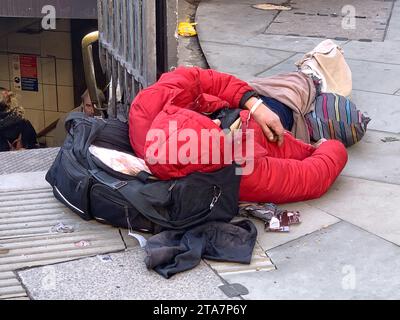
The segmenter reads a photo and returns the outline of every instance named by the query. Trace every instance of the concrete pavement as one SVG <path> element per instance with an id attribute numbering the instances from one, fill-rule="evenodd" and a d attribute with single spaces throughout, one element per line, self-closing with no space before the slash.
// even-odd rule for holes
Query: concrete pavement
<path id="1" fill-rule="evenodd" d="M 153 271 L 147 270 L 144 263 L 145 253 L 136 240 L 129 236 L 127 230 L 115 228 L 92 221 L 84 221 L 55 199 L 48 184 L 44 179 L 46 171 L 2 175 L 0 181 L 0 250 L 0 299 L 37 299 L 76 300 L 149 299 L 153 300 L 174 299 L 192 299 L 213 300 L 230 299 L 218 288 L 226 282 L 220 277 L 204 262 L 194 269 L 176 276 L 169 280 L 163 278 Z M 58 232 L 56 228 L 60 224 L 69 228 L 71 232 Z M 264 266 L 272 265 L 261 249 L 262 260 Z"/>
<path id="2" fill-rule="evenodd" d="M 252 8 L 254 4 L 266 2 L 259 0 L 202 0 L 197 12 L 197 28 L 201 45 L 210 67 L 233 74 L 246 80 L 295 69 L 293 62 L 324 39 L 316 36 L 316 28 L 342 45 L 354 76 L 353 100 L 361 110 L 368 112 L 372 119 L 367 134 L 360 143 L 349 149 L 349 162 L 342 175 L 328 193 L 322 199 L 283 206 L 302 211 L 303 223 L 292 228 L 289 234 L 264 233 L 262 223 L 256 222 L 259 236 L 253 264 L 243 268 L 236 265 L 205 262 L 195 269 L 181 274 L 170 280 L 166 280 L 144 268 L 143 254 L 136 241 L 117 229 L 115 238 L 105 241 L 99 251 L 85 253 L 76 261 L 67 261 L 75 258 L 60 253 L 60 263 L 49 266 L 40 261 L 26 270 L 8 269 L 0 275 L 0 296 L 12 298 L 28 296 L 33 299 L 228 299 L 218 287 L 225 283 L 240 283 L 249 290 L 249 294 L 238 297 L 245 299 L 325 299 L 399 299 L 400 279 L 395 271 L 399 269 L 400 239 L 400 141 L 383 142 L 387 137 L 400 138 L 400 1 L 338 1 L 331 8 L 328 2 L 305 0 L 286 3 L 293 6 L 292 12 L 265 11 Z M 16 190 L 43 188 L 43 173 L 28 173 L 21 179 L 14 175 L 2 176 L 0 183 L 0 196 L 11 197 L 9 187 L 17 178 L 19 185 Z M 339 18 L 335 16 L 343 4 L 352 4 L 358 13 L 356 28 L 346 32 L 337 29 Z M 0 265 L 7 265 L 8 261 L 17 257 L 24 241 L 14 243 L 9 253 L 0 257 Z M 57 219 L 71 220 L 72 213 L 56 213 Z M 116 253 L 111 254 L 102 248 L 109 245 L 114 240 Z M 53 234 L 37 240 L 38 248 L 44 244 L 40 241 L 52 241 Z M 61 247 L 69 249 L 70 239 L 65 237 Z M 85 230 L 92 228 L 85 221 L 78 226 Z M 284 1 L 271 0 L 267 2 L 279 4 Z M 7 246 L 11 240 L 5 240 L 0 245 Z M 286 22 L 297 19 L 293 26 Z M 27 211 L 33 210 L 29 206 L 37 204 L 28 203 Z M 55 249 L 61 244 L 54 240 Z"/>
<path id="3" fill-rule="evenodd" d="M 266 11 L 255 9 L 251 6 L 264 1 L 228 0 L 202 0 L 197 12 L 197 28 L 202 49 L 211 68 L 233 74 L 245 80 L 296 70 L 294 63 L 325 38 L 332 38 L 344 48 L 346 59 L 353 73 L 353 100 L 362 111 L 367 112 L 372 119 L 369 125 L 369 130 L 362 141 L 349 149 L 349 162 L 344 171 L 330 191 L 322 199 L 289 205 L 302 211 L 304 220 L 302 224 L 293 228 L 289 234 L 265 234 L 259 229 L 259 242 L 277 269 L 263 274 L 257 272 L 225 276 L 225 280 L 243 284 L 250 292 L 244 299 L 399 299 L 400 277 L 392 272 L 400 267 L 397 256 L 400 252 L 400 142 L 395 140 L 400 138 L 400 1 L 381 3 L 374 1 L 344 1 L 326 2 L 309 0 L 289 1 L 284 4 L 293 7 L 290 11 Z M 347 31 L 340 28 L 337 14 L 345 4 L 353 6 L 357 18 L 355 28 Z M 392 142 L 385 142 L 387 137 L 394 138 Z M 278 4 L 283 1 L 267 1 Z"/>

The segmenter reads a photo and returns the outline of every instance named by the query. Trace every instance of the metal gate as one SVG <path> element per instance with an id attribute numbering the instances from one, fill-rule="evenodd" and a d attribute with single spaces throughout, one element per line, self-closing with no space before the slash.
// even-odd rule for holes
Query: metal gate
<path id="1" fill-rule="evenodd" d="M 114 117 L 118 114 L 127 114 L 130 103 L 141 89 L 155 82 L 157 77 L 156 30 L 156 0 L 98 0 L 99 32 L 99 39 L 100 59 L 103 70 L 106 74 L 107 78 L 110 82 L 108 103 L 103 104 L 103 109 L 107 109 L 109 117 Z M 93 92 L 90 96 L 98 94 Z"/>

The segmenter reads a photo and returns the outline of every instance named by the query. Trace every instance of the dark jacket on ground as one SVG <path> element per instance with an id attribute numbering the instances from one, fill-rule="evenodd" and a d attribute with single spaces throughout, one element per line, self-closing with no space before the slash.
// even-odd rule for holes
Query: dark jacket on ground
<path id="1" fill-rule="evenodd" d="M 147 255 L 145 262 L 147 267 L 154 270 L 165 278 L 169 278 L 177 273 L 191 269 L 198 265 L 203 257 L 212 260 L 234 262 L 246 264 L 250 263 L 257 236 L 257 230 L 252 222 L 248 220 L 242 220 L 234 223 L 211 222 L 197 226 L 189 230 L 169 231 L 162 232 L 154 236 L 149 239 L 145 248 Z"/>

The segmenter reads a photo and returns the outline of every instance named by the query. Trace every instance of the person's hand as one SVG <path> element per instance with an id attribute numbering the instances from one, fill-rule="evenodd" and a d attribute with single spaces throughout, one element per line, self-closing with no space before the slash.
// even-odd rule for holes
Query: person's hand
<path id="1" fill-rule="evenodd" d="M 269 109 L 265 104 L 261 104 L 253 114 L 252 116 L 256 122 L 260 125 L 265 135 L 269 141 L 273 142 L 277 142 L 280 147 L 283 144 L 284 138 L 284 133 L 285 131 L 283 126 L 278 115 Z M 251 98 L 246 105 L 250 111 L 251 108 L 258 99 Z"/>

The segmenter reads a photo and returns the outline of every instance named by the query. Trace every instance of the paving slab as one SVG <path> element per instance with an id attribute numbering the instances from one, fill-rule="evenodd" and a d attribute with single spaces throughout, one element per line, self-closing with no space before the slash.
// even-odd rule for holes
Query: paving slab
<path id="1" fill-rule="evenodd" d="M 48 170 L 54 161 L 58 152 L 59 152 L 59 148 L 48 148 L 42 149 L 27 150 L 8 152 L 0 152 L 0 175 L 3 175 L 15 173 L 23 173 L 39 171 L 44 171 Z"/>
<path id="2" fill-rule="evenodd" d="M 386 240 L 394 243 L 400 246 L 400 185 L 379 182 L 349 177 L 340 176 L 328 193 L 318 200 L 307 201 L 308 204 L 355 225 Z"/>
<path id="3" fill-rule="evenodd" d="M 237 275 L 227 276 L 229 283 L 241 283 L 249 290 L 249 294 L 243 297 L 247 299 L 384 299 L 400 299 L 400 279 L 396 271 L 400 266 L 400 248 L 343 221 L 326 229 L 314 233 L 267 252 L 278 269 L 261 275 L 257 274 Z"/>
<path id="4" fill-rule="evenodd" d="M 140 247 L 123 253 L 111 254 L 106 260 L 95 257 L 54 265 L 17 272 L 32 299 L 39 300 L 142 300 L 179 300 L 183 299 L 194 300 L 224 300 L 228 299 L 218 287 L 223 284 L 218 276 L 202 261 L 199 266 L 192 270 L 178 274 L 168 280 L 163 278 L 153 271 L 148 271 L 144 263 L 145 253 Z"/>
<path id="5" fill-rule="evenodd" d="M 382 93 L 392 95 L 400 88 L 400 65 L 392 64 L 387 64 L 349 59 L 346 60 L 352 72 L 353 78 L 353 89 L 378 93 Z M 294 64 L 303 57 L 303 53 L 299 53 L 279 64 L 257 75 L 257 77 L 266 77 L 282 73 L 295 71 L 297 68 Z"/>
<path id="6" fill-rule="evenodd" d="M 341 44 L 344 50 L 344 54 L 347 59 L 351 59 L 368 61 L 386 63 L 396 64 L 400 64 L 400 41 L 391 41 L 387 40 L 383 42 L 370 42 L 350 41 L 345 44 Z"/>
<path id="7" fill-rule="evenodd" d="M 14 299 L 26 299 L 27 297 L 25 290 L 20 283 L 16 276 L 13 272 L 0 272 L 0 300 Z"/>
<path id="8" fill-rule="evenodd" d="M 257 220 L 253 219 L 252 220 L 256 226 L 258 231 L 258 242 L 264 250 L 269 250 L 299 238 L 316 231 L 327 227 L 340 221 L 339 219 L 307 204 L 302 202 L 283 205 L 280 205 L 280 208 L 292 211 L 299 211 L 301 214 L 302 222 L 301 224 L 290 227 L 290 232 L 286 233 L 279 233 L 265 232 L 263 223 Z"/>
<path id="9" fill-rule="evenodd" d="M 362 140 L 352 147 L 348 148 L 349 160 L 342 174 L 347 176 L 372 180 L 400 185 L 400 163 L 399 159 L 400 151 L 400 134 L 368 130 Z M 392 141 L 382 142 L 387 137 L 398 141 Z"/>
<path id="10" fill-rule="evenodd" d="M 9 192 L 16 190 L 21 190 L 44 189 L 49 189 L 49 184 L 45 180 L 46 171 L 41 171 L 37 172 L 16 173 L 1 175 L 0 182 L 0 192 L 4 191 Z"/>
<path id="11" fill-rule="evenodd" d="M 295 63 L 301 59 L 304 55 L 303 53 L 299 53 L 292 56 L 286 60 L 281 63 L 276 65 L 271 68 L 265 68 L 265 71 L 262 72 L 256 75 L 257 77 L 258 78 L 267 77 L 283 73 L 292 72 L 297 70 Z"/>
<path id="12" fill-rule="evenodd" d="M 252 8 L 254 4 L 264 3 L 265 1 L 261 0 L 247 1 L 230 1 L 228 6 L 225 1 L 217 1 L 203 0 L 199 5 L 196 15 L 197 29 L 200 41 L 218 41 L 224 43 L 230 43 L 241 44 L 250 37 L 264 32 L 267 26 L 273 19 L 277 13 L 276 11 L 265 11 Z M 238 26 L 240 26 L 240 32 L 238 32 Z M 276 4 L 280 2 L 275 0 Z M 275 1 L 268 1 L 271 3 Z"/>
<path id="13" fill-rule="evenodd" d="M 252 258 L 250 264 L 243 264 L 228 262 L 222 262 L 218 261 L 206 260 L 204 261 L 223 278 L 227 275 L 238 274 L 242 274 L 254 272 L 268 272 L 276 269 L 268 256 L 266 255 L 265 251 L 257 241 L 254 248 Z"/>
<path id="14" fill-rule="evenodd" d="M 400 40 L 400 31 L 399 33 L 400 27 L 400 2 L 395 0 L 393 9 L 392 14 L 385 39 L 388 40 Z"/>
<path id="15" fill-rule="evenodd" d="M 34 172 L 30 173 L 20 173 L 1 176 L 0 183 L 0 247 L 2 251 L 0 255 L 0 299 L 26 297 L 24 289 L 19 285 L 18 280 L 9 274 L 18 269 L 51 264 L 78 259 L 99 254 L 122 251 L 126 249 L 125 243 L 122 239 L 119 230 L 93 221 L 84 221 L 54 198 L 51 188 L 44 179 L 45 172 Z M 55 227 L 62 224 L 71 228 L 67 233 L 60 233 Z M 128 247 L 137 246 L 137 242 L 131 242 Z"/>
<path id="16" fill-rule="evenodd" d="M 368 128 L 375 130 L 389 132 L 400 133 L 400 96 L 363 91 L 353 90 L 351 99 L 361 111 L 366 112 L 372 120 L 368 125 Z"/>
<path id="17" fill-rule="evenodd" d="M 9 252 L 0 255 L 0 272 L 11 271 L 22 268 L 49 264 L 62 261 L 66 261 L 97 254 L 125 250 L 125 245 L 121 238 L 118 229 L 92 221 L 86 222 L 54 199 L 51 189 L 44 190 L 11 192 L 0 192 L 0 246 Z M 59 232 L 54 228 L 61 223 L 71 228 L 70 232 Z"/>
<path id="18" fill-rule="evenodd" d="M 392 7 L 392 2 L 368 0 L 354 0 L 350 2 L 347 0 L 325 1 L 315 0 L 302 0 L 292 4 L 293 9 L 289 11 L 283 11 L 275 18 L 266 31 L 266 33 L 273 34 L 280 34 L 284 35 L 293 34 L 304 36 L 320 36 L 333 39 L 340 37 L 344 37 L 350 39 L 366 39 L 383 41 L 387 23 Z M 355 17 L 351 22 L 347 17 L 349 11 L 343 9 L 350 4 L 354 11 Z"/>
<path id="19" fill-rule="evenodd" d="M 292 53 L 282 51 L 259 48 L 253 48 L 250 50 L 246 47 L 235 45 L 206 42 L 202 42 L 202 47 L 210 67 L 216 69 L 221 72 L 224 72 L 235 75 L 244 80 L 249 80 L 255 77 L 255 75 L 290 57 Z"/>
<path id="20" fill-rule="evenodd" d="M 324 38 L 293 36 L 272 35 L 266 34 L 260 34 L 256 36 L 251 38 L 250 38 L 243 43 L 243 45 L 250 46 L 279 50 L 281 50 L 295 53 L 296 52 L 306 53 L 310 51 L 326 38 Z M 346 43 L 345 41 L 340 41 L 334 40 L 338 45 L 342 45 Z"/>
<path id="21" fill-rule="evenodd" d="M 387 63 L 380 63 L 347 59 L 346 60 L 352 72 L 353 78 L 353 89 L 380 93 L 393 94 L 400 88 L 400 65 L 392 64 L 388 60 Z"/>

